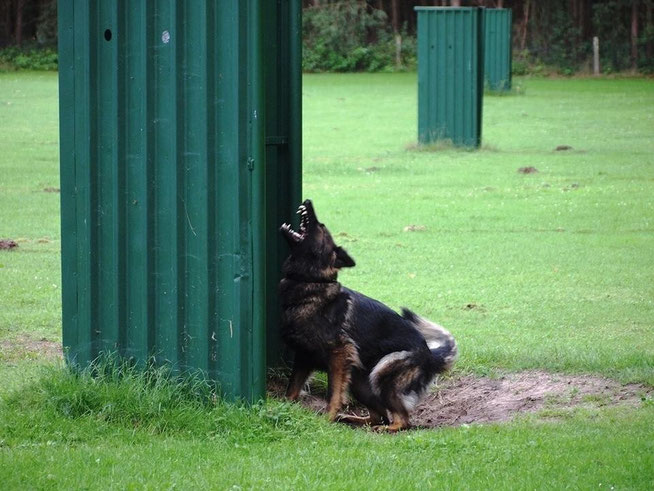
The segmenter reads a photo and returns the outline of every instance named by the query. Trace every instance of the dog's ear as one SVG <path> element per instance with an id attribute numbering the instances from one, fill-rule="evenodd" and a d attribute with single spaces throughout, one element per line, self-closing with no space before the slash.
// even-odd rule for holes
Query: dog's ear
<path id="1" fill-rule="evenodd" d="M 335 248 L 336 256 L 335 267 L 338 269 L 345 267 L 355 267 L 355 262 L 343 248 L 339 246 Z"/>

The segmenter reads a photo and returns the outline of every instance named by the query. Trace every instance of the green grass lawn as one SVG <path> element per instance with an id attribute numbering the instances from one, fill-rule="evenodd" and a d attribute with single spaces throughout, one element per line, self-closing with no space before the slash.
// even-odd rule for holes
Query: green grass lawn
<path id="1" fill-rule="evenodd" d="M 304 196 L 313 199 L 319 216 L 358 263 L 341 276 L 343 283 L 396 307 L 407 306 L 448 327 L 461 345 L 456 373 L 491 374 L 528 369 L 604 375 L 625 382 L 654 383 L 654 80 L 522 79 L 520 95 L 484 97 L 483 147 L 477 152 L 442 147 L 431 151 L 416 149 L 416 74 L 362 75 L 309 75 L 304 77 Z M 537 414 L 509 423 L 379 435 L 332 425 L 293 405 L 272 401 L 248 409 L 177 396 L 175 386 L 146 390 L 140 379 L 105 382 L 68 376 L 60 369 L 41 371 L 53 362 L 40 354 L 39 343 L 60 340 L 59 194 L 43 190 L 58 187 L 57 82 L 55 74 L 0 74 L 0 237 L 17 240 L 19 248 L 0 252 L 0 481 L 4 488 L 205 488 L 554 489 L 652 489 L 654 485 L 654 404 L 650 397 L 635 406 L 573 410 L 554 419 Z M 537 173 L 520 174 L 519 167 L 536 167 Z M 554 151 L 558 145 L 570 145 L 570 150 Z"/>
<path id="2" fill-rule="evenodd" d="M 407 305 L 451 327 L 461 344 L 461 368 L 473 370 L 541 368 L 559 371 L 598 372 L 624 380 L 654 382 L 654 115 L 654 82 L 635 80 L 527 80 L 525 96 L 485 97 L 483 147 L 479 152 L 450 150 L 432 153 L 405 150 L 415 139 L 415 76 L 308 76 L 305 88 L 305 196 L 314 198 L 320 215 L 344 243 L 357 261 L 357 268 L 345 271 L 342 281 L 396 306 Z M 518 168 L 533 165 L 540 172 L 520 175 Z M 425 226 L 425 231 L 403 232 L 408 225 Z M 553 151 L 559 144 L 573 147 L 566 152 Z"/>

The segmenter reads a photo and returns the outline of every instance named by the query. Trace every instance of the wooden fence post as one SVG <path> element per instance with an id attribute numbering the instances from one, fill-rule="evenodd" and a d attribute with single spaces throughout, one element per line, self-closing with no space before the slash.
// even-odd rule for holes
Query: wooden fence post
<path id="1" fill-rule="evenodd" d="M 599 52 L 599 40 L 597 36 L 596 36 L 594 37 L 593 38 L 593 73 L 596 77 L 600 75 Z"/>

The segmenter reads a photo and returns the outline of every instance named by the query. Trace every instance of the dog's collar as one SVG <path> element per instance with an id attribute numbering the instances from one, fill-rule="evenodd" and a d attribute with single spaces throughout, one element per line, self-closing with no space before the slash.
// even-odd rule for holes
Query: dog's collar
<path id="1" fill-rule="evenodd" d="M 338 283 L 338 279 L 317 279 L 311 278 L 311 279 L 297 275 L 286 275 L 282 278 L 288 280 L 298 283 L 308 283 L 325 284 L 329 284 Z"/>

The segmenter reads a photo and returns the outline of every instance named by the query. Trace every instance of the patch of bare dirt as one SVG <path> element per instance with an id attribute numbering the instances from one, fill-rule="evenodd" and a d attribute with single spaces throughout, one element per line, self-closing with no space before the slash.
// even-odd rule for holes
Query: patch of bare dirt
<path id="1" fill-rule="evenodd" d="M 528 174 L 537 173 L 539 172 L 535 167 L 531 166 L 526 166 L 528 167 L 522 167 L 518 169 L 518 172 L 522 174 Z"/>
<path id="2" fill-rule="evenodd" d="M 14 249 L 12 248 L 18 247 L 18 243 L 16 241 L 9 239 L 0 239 L 0 249 Z"/>
<path id="3" fill-rule="evenodd" d="M 25 335 L 21 335 L 15 338 L 2 340 L 0 342 L 0 360 L 9 361 L 13 361 L 23 359 L 56 359 L 62 357 L 62 343 L 51 341 L 44 338 L 35 338 Z"/>
<path id="4" fill-rule="evenodd" d="M 473 303 L 468 303 L 462 308 L 465 310 L 476 310 L 481 312 L 485 312 L 486 310 L 484 306 Z"/>
<path id="5" fill-rule="evenodd" d="M 425 427 L 454 426 L 464 424 L 498 422 L 511 420 L 520 413 L 536 412 L 546 408 L 557 409 L 572 408 L 583 405 L 606 406 L 621 404 L 638 404 L 645 393 L 652 393 L 652 389 L 638 384 L 622 384 L 613 380 L 595 376 L 581 375 L 572 376 L 530 371 L 505 375 L 500 378 L 476 377 L 468 376 L 442 381 L 435 392 L 428 394 L 414 412 L 412 416 L 413 425 Z"/>
<path id="6" fill-rule="evenodd" d="M 422 225 L 417 225 L 414 224 L 406 226 L 403 229 L 404 232 L 417 232 L 424 231 L 426 230 L 426 226 Z"/>
<path id="7" fill-rule="evenodd" d="M 561 410 L 584 406 L 603 407 L 623 404 L 638 405 L 644 396 L 653 397 L 654 389 L 640 384 L 623 384 L 603 377 L 583 375 L 564 375 L 533 371 L 508 374 L 498 378 L 471 376 L 452 377 L 440 380 L 436 388 L 427 394 L 410 416 L 413 427 L 432 428 L 468 424 L 510 421 L 520 414 L 537 412 L 546 409 Z M 301 397 L 301 404 L 317 412 L 324 412 L 326 407 L 324 384 L 311 385 Z M 278 378 L 269 382 L 269 393 L 276 397 L 283 397 L 285 380 Z M 342 412 L 348 414 L 365 415 L 366 409 L 351 403 Z"/>

